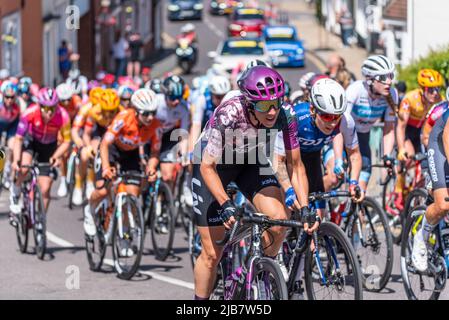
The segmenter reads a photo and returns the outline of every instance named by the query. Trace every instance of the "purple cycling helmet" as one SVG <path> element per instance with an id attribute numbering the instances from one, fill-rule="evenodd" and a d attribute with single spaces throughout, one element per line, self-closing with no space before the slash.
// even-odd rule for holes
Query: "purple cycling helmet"
<path id="1" fill-rule="evenodd" d="M 57 95 L 56 90 L 53 89 L 48 87 L 45 87 L 40 90 L 38 94 L 38 102 L 41 106 L 50 107 L 55 106 L 58 104 L 59 100 Z"/>
<path id="2" fill-rule="evenodd" d="M 251 101 L 268 101 L 283 98 L 285 93 L 284 82 L 283 78 L 278 72 L 271 68 L 266 66 L 256 66 L 246 70 L 238 81 L 238 87 L 246 98 Z"/>

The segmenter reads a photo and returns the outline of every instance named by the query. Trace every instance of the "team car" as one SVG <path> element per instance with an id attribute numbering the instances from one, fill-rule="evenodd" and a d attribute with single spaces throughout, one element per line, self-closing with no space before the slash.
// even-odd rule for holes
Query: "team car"
<path id="1" fill-rule="evenodd" d="M 299 40 L 295 27 L 289 26 L 266 26 L 263 30 L 263 34 L 273 67 L 305 67 L 305 50 L 301 40 Z"/>

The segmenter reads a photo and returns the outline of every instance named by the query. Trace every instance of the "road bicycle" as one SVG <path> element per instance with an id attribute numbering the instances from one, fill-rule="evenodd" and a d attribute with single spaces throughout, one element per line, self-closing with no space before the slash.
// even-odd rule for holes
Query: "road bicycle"
<path id="1" fill-rule="evenodd" d="M 351 241 L 361 267 L 363 283 L 365 288 L 370 291 L 377 292 L 381 291 L 386 285 L 391 275 L 393 264 L 393 241 L 386 215 L 378 203 L 372 197 L 365 197 L 362 203 L 357 203 L 351 200 L 351 194 L 347 191 L 330 191 L 332 192 L 310 194 L 310 201 L 323 200 L 329 200 L 333 198 L 345 198 L 348 200 L 340 201 L 336 206 L 332 201 L 328 201 L 330 209 L 331 221 L 339 225 Z"/>
<path id="2" fill-rule="evenodd" d="M 22 166 L 19 168 L 28 170 L 27 176 L 21 186 L 21 191 L 23 202 L 20 214 L 13 216 L 11 223 L 16 229 L 16 234 L 19 248 L 21 253 L 27 253 L 29 230 L 32 229 L 35 243 L 35 251 L 38 259 L 43 260 L 46 252 L 47 243 L 46 242 L 46 214 L 42 194 L 38 182 L 39 170 L 51 167 L 51 163 L 34 163 L 35 164 Z M 56 179 L 56 174 L 54 170 L 52 170 L 51 178 Z"/>
<path id="3" fill-rule="evenodd" d="M 114 203 L 112 194 L 106 197 L 100 203 L 94 210 L 93 216 L 96 227 L 96 233 L 93 237 L 85 234 L 85 240 L 87 256 L 91 271 L 100 271 L 106 251 L 107 245 L 112 245 L 114 267 L 120 279 L 129 280 L 135 275 L 139 267 L 143 251 L 144 243 L 144 218 L 138 198 L 126 192 L 126 184 L 139 184 L 145 176 L 139 172 L 131 171 L 118 173 L 117 177 L 113 183 Z M 111 181 L 105 181 L 106 188 L 109 188 Z"/>
<path id="4" fill-rule="evenodd" d="M 405 291 L 409 300 L 437 300 L 445 287 L 448 275 L 449 261 L 445 256 L 444 251 L 445 244 L 447 248 L 448 239 L 443 238 L 441 231 L 449 227 L 449 221 L 448 216 L 444 217 L 429 237 L 428 247 L 428 269 L 423 272 L 418 271 L 414 266 L 411 257 L 414 238 L 421 227 L 422 229 L 422 222 L 427 206 L 421 205 L 411 210 L 406 221 L 402 238 L 401 249 L 401 274 L 403 281 Z M 433 200 L 429 196 L 427 205 L 431 204 Z M 448 197 L 445 201 L 449 201 Z"/>
<path id="5" fill-rule="evenodd" d="M 173 201 L 173 196 L 169 186 L 162 179 L 159 171 L 156 182 L 149 185 L 148 192 L 145 192 L 143 197 L 144 209 L 145 233 L 150 229 L 154 255 L 159 261 L 165 261 L 172 252 L 175 232 L 175 211 Z"/>
<path id="6" fill-rule="evenodd" d="M 68 190 L 68 206 L 70 210 L 73 210 L 73 195 L 75 187 L 76 179 L 76 171 L 79 166 L 80 160 L 80 153 L 81 149 L 76 148 L 78 147 L 73 147 L 67 163 L 67 168 L 66 183 Z"/>

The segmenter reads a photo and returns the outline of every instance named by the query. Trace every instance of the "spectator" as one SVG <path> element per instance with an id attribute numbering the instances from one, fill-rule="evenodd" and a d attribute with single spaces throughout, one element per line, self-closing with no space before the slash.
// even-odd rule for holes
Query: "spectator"
<path id="1" fill-rule="evenodd" d="M 145 84 L 151 80 L 151 68 L 147 67 L 145 67 L 142 69 L 141 76 L 141 87 L 144 87 Z"/>
<path id="2" fill-rule="evenodd" d="M 66 40 L 61 41 L 61 46 L 58 50 L 58 52 L 59 64 L 60 74 L 64 81 L 68 78 L 68 75 L 71 68 L 71 62 L 70 58 L 72 54 L 72 51 Z"/>
<path id="3" fill-rule="evenodd" d="M 349 39 L 350 38 L 352 37 L 353 33 L 353 20 L 351 12 L 348 10 L 346 5 L 343 5 L 341 10 L 339 14 L 337 14 L 337 21 L 339 22 L 341 30 L 341 37 L 344 47 L 346 47 L 350 46 Z"/>
<path id="4" fill-rule="evenodd" d="M 120 31 L 119 30 L 116 34 L 116 41 L 113 47 L 113 55 L 116 62 L 116 75 L 115 73 L 116 79 L 117 77 L 125 75 L 126 70 L 127 52 L 128 48 L 129 50 L 129 44 L 125 37 L 122 35 Z"/>
<path id="5" fill-rule="evenodd" d="M 334 53 L 329 56 L 329 57 L 326 64 L 327 70 L 325 74 L 327 74 L 330 78 L 335 79 L 336 76 L 339 70 L 343 68 L 344 64 L 344 59 L 343 61 L 342 57 L 335 53 Z"/>
<path id="6" fill-rule="evenodd" d="M 351 73 L 345 68 L 343 68 L 339 70 L 336 75 L 335 80 L 342 85 L 345 90 L 353 81 Z"/>
<path id="7" fill-rule="evenodd" d="M 129 40 L 130 60 L 128 63 L 127 72 L 129 77 L 133 78 L 139 76 L 141 72 L 140 53 L 143 46 L 143 42 L 139 33 L 137 32 L 130 35 Z"/>

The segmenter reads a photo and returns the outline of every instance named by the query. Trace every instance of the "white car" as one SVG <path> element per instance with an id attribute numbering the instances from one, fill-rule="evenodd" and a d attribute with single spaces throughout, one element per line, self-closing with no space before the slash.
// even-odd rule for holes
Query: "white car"
<path id="1" fill-rule="evenodd" d="M 264 40 L 260 38 L 228 38 L 228 39 L 220 43 L 216 51 L 212 51 L 208 53 L 209 57 L 214 60 L 214 64 L 218 64 L 229 73 L 230 73 L 236 68 L 244 69 L 251 60 L 258 59 L 264 61 L 268 64 L 272 61 L 266 48 Z"/>

